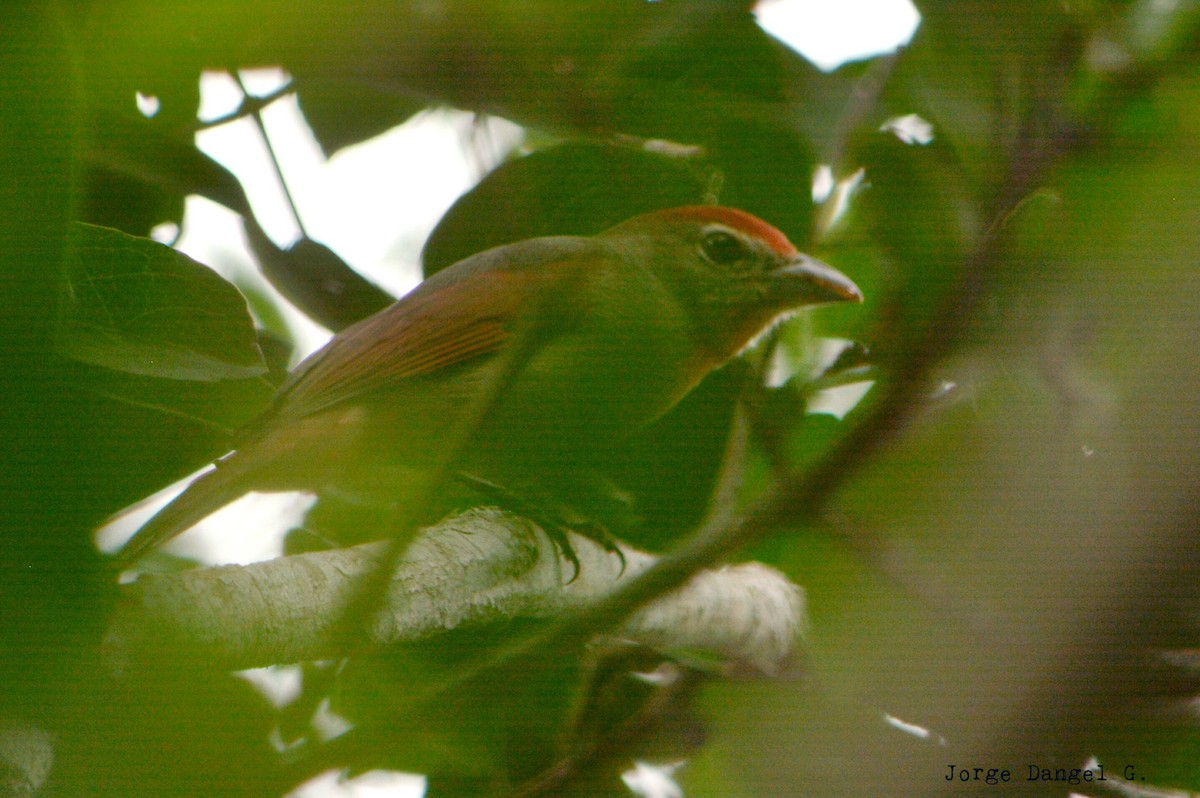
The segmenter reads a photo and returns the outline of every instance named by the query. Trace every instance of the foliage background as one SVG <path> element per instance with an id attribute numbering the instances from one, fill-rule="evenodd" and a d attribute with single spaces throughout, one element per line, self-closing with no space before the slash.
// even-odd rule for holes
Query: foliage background
<path id="1" fill-rule="evenodd" d="M 491 243 L 552 232 L 591 232 L 643 210 L 710 196 L 768 218 L 855 278 L 869 297 L 865 308 L 822 312 L 816 332 L 864 341 L 876 386 L 844 426 L 801 413 L 807 395 L 799 384 L 758 395 L 754 447 L 744 466 L 746 502 L 791 468 L 808 469 L 810 492 L 758 532 L 745 554 L 780 566 L 810 593 L 812 670 L 798 681 L 703 681 L 689 712 L 661 713 L 639 734 L 615 740 L 600 717 L 594 732 L 605 744 L 560 791 L 614 793 L 632 757 L 692 756 L 681 777 L 690 795 L 970 794 L 983 786 L 946 783 L 946 764 L 1012 767 L 1020 780 L 1003 794 L 1064 794 L 1069 785 L 1022 781 L 1028 763 L 1077 768 L 1094 755 L 1113 777 L 1127 764 L 1148 784 L 1199 791 L 1196 721 L 1186 702 L 1195 688 L 1197 475 L 1200 180 L 1200 91 L 1195 3 L 920 2 L 922 29 L 902 54 L 822 74 L 758 30 L 742 2 L 349 2 L 14 2 L 0 10 L 0 209 L 5 468 L 0 469 L 0 723 L 19 738 L 48 733 L 54 758 L 45 794 L 282 794 L 320 758 L 280 757 L 263 742 L 273 727 L 302 737 L 307 717 L 281 717 L 242 681 L 176 658 L 135 674 L 113 674 L 99 655 L 117 587 L 91 543 L 91 530 L 111 513 L 221 453 L 231 430 L 260 410 L 286 361 L 286 344 L 255 330 L 230 287 L 140 239 L 197 193 L 245 214 L 251 241 L 256 227 L 238 182 L 194 149 L 197 77 L 201 69 L 282 64 L 319 139 L 329 151 L 382 131 L 434 103 L 498 114 L 545 132 L 547 146 L 497 172 L 450 212 L 425 250 L 427 271 Z M 580 662 L 562 654 L 539 670 L 397 722 L 336 766 L 407 768 L 433 774 L 431 790 L 504 795 L 552 767 Z M 723 439 L 747 370 L 732 369 L 706 384 L 623 475 L 658 507 L 658 547 L 696 521 L 720 454 L 694 444 Z M 257 237 L 261 268 L 291 302 L 335 330 L 388 300 L 313 241 L 285 251 Z M 366 663 L 358 685 L 434 683 L 442 668 L 490 648 L 483 635 L 438 642 L 404 660 Z M 810 199 L 814 164 L 865 177 L 845 219 L 830 229 Z M 913 146 L 878 128 L 886 119 L 911 112 L 934 124 L 934 142 Z M 692 157 L 661 156 L 637 145 L 650 138 L 687 145 Z M 136 90 L 162 99 L 161 112 L 145 120 L 130 101 Z M 923 741 L 885 724 L 885 712 L 935 733 Z M 347 706 L 388 705 L 382 689 Z"/>

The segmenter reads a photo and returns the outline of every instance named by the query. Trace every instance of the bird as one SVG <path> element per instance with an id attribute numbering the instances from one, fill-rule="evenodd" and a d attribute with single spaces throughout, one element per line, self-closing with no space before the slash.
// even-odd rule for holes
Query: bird
<path id="1" fill-rule="evenodd" d="M 864 296 L 852 280 L 832 267 L 799 251 L 779 229 L 746 211 L 712 204 L 670 208 L 636 216 L 592 236 L 549 236 L 510 243 L 474 254 L 434 274 L 393 304 L 342 331 L 297 366 L 263 414 L 237 437 L 234 448 L 135 532 L 116 556 L 130 564 L 248 491 L 298 491 L 386 496 L 402 475 L 437 469 L 455 433 L 468 424 L 457 466 L 483 483 L 505 486 L 552 485 L 584 469 L 594 453 L 655 422 L 709 374 L 733 358 L 779 320 L 803 308 L 834 302 L 861 302 Z M 503 358 L 510 347 L 520 347 L 520 357 Z"/>

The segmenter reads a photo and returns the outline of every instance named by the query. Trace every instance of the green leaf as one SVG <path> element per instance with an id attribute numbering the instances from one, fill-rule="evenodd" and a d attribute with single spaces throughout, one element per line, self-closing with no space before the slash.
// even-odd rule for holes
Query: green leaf
<path id="1" fill-rule="evenodd" d="M 944 140 L 954 153 L 967 185 L 985 200 L 1009 168 L 1014 148 L 1022 147 L 1023 126 L 1033 114 L 1049 119 L 1048 109 L 1059 106 L 1065 85 L 1059 76 L 1063 60 L 1077 57 L 1078 40 L 1072 26 L 1078 20 L 1066 7 L 1024 0 L 982 0 L 969 4 L 933 0 L 917 4 L 922 15 L 921 26 L 899 64 L 886 93 L 892 113 L 917 113 L 934 124 L 937 140 Z"/>
<path id="2" fill-rule="evenodd" d="M 858 154 L 871 186 L 864 193 L 862 207 L 875 244 L 888 265 L 887 282 L 868 295 L 877 308 L 877 325 L 870 337 L 877 343 L 876 350 L 883 358 L 907 350 L 915 337 L 921 336 L 947 299 L 948 291 L 957 290 L 964 261 L 972 239 L 981 229 L 978 206 L 970 200 L 956 167 L 953 151 L 937 143 L 924 148 L 904 144 L 889 134 L 873 134 L 863 138 Z"/>
<path id="3" fill-rule="evenodd" d="M 494 170 L 447 211 L 425 245 L 422 257 L 427 276 L 467 256 L 487 248 L 527 238 L 550 235 L 591 235 L 637 214 L 674 206 L 701 203 L 705 188 L 694 164 L 685 158 L 665 155 L 631 147 L 573 142 L 548 148 L 509 162 Z"/>
<path id="4" fill-rule="evenodd" d="M 297 78 L 298 88 L 297 97 L 302 111 L 323 151 L 328 157 L 343 148 L 377 136 L 405 122 L 429 105 L 426 101 L 352 80 L 328 79 L 320 77 L 308 78 L 301 76 Z M 347 113 L 347 109 L 354 109 L 354 113 Z"/>
<path id="5" fill-rule="evenodd" d="M 266 371 L 245 302 L 235 288 L 206 267 L 165 245 L 107 228 L 78 223 L 76 251 L 68 263 L 67 286 L 59 343 L 60 353 L 78 361 L 131 374 L 179 380 L 211 381 L 262 376 Z"/>
<path id="6" fill-rule="evenodd" d="M 395 298 L 355 271 L 331 248 L 305 237 L 287 249 L 276 246 L 257 224 L 246 224 L 247 239 L 264 275 L 275 289 L 298 309 L 323 326 L 338 331 L 392 304 Z"/>
<path id="7" fill-rule="evenodd" d="M 96 224 L 128 231 L 145 232 L 152 230 L 155 225 L 166 222 L 182 225 L 185 197 L 183 193 L 125 174 L 118 170 L 98 166 L 84 171 L 82 182 L 82 199 L 80 211 L 82 218 Z"/>
<path id="8" fill-rule="evenodd" d="M 89 136 L 81 156 L 85 186 L 83 220 L 136 232 L 171 216 L 162 214 L 162 208 L 172 209 L 171 201 L 181 204 L 186 195 L 199 194 L 244 216 L 252 215 L 248 201 L 238 180 L 225 167 L 194 147 L 194 129 L 166 126 L 157 118 L 151 120 L 101 107 L 92 109 L 86 121 Z M 127 196 L 109 194 L 115 186 L 135 199 L 159 197 L 157 205 L 150 201 L 140 209 L 141 222 L 132 210 L 111 206 L 128 202 Z"/>

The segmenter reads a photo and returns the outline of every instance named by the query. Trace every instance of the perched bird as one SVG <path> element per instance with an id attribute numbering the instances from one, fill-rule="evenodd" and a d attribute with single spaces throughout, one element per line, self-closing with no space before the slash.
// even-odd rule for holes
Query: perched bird
<path id="1" fill-rule="evenodd" d="M 703 379 L 789 311 L 818 304 L 863 299 L 857 286 L 840 272 L 800 252 L 776 228 L 740 209 L 695 205 L 640 215 L 592 237 L 545 237 L 508 244 L 473 255 L 437 273 L 393 305 L 343 331 L 298 366 L 266 412 L 240 437 L 236 448 L 151 519 L 129 541 L 119 556 L 128 563 L 249 491 L 372 492 L 396 475 L 433 467 L 482 391 L 497 390 L 493 403 L 473 423 L 456 466 L 477 477 L 504 486 L 553 483 L 587 466 L 591 454 L 659 418 Z M 491 385 L 508 343 L 521 348 L 502 387 Z"/>

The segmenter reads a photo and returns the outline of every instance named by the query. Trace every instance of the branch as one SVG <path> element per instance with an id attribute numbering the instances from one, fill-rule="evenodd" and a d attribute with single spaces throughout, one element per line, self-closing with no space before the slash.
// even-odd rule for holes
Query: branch
<path id="1" fill-rule="evenodd" d="M 388 543 L 373 543 L 350 548 L 302 554 L 244 566 L 230 566 L 142 577 L 127 586 L 106 637 L 106 653 L 111 668 L 124 671 L 167 657 L 185 656 L 225 670 L 340 656 L 337 628 L 363 577 L 378 568 Z M 624 561 L 591 540 L 575 536 L 570 540 L 580 561 L 579 576 L 543 531 L 525 520 L 493 508 L 479 508 L 446 520 L 418 535 L 391 576 L 384 607 L 362 634 L 362 650 L 421 640 L 462 626 L 522 618 L 551 618 L 595 604 L 654 564 L 655 556 L 623 546 Z M 758 672 L 775 673 L 794 661 L 804 615 L 803 591 L 777 572 L 756 562 L 698 573 L 692 581 L 632 616 L 612 633 L 667 653 L 700 651 Z"/>

